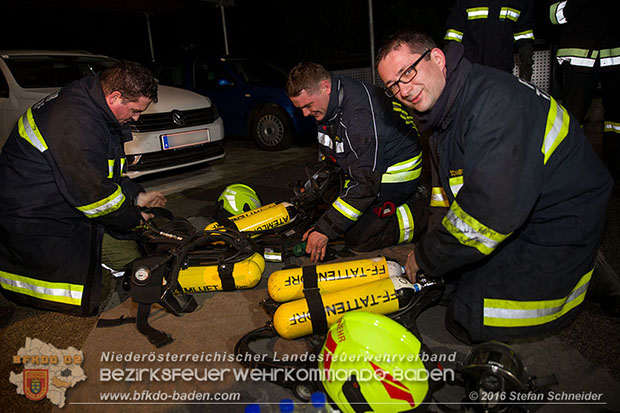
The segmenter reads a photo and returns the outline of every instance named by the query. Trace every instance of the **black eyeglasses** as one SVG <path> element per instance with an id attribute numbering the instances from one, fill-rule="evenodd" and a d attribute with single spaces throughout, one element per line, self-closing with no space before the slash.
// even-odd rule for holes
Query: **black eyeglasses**
<path id="1" fill-rule="evenodd" d="M 416 67 L 420 62 L 431 50 L 431 48 L 422 54 L 412 65 L 407 68 L 395 82 L 388 86 L 384 89 L 384 93 L 390 98 L 395 96 L 399 92 L 400 88 L 399 83 L 407 84 L 413 80 L 417 74 L 417 70 Z"/>

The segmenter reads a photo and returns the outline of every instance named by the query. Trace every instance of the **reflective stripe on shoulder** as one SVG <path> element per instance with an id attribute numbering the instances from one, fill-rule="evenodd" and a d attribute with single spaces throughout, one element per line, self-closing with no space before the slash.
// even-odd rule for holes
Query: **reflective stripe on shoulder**
<path id="1" fill-rule="evenodd" d="M 430 207 L 450 207 L 449 201 L 443 188 L 441 187 L 433 187 L 431 192 Z"/>
<path id="2" fill-rule="evenodd" d="M 460 42 L 462 42 L 463 36 L 463 32 L 458 31 L 453 29 L 448 29 L 444 37 L 444 40 L 450 40 Z"/>
<path id="3" fill-rule="evenodd" d="M 410 113 L 403 109 L 400 103 L 396 102 L 397 101 L 392 101 L 393 105 L 393 110 L 398 113 L 401 118 L 406 122 L 404 123 L 411 125 L 417 132 L 418 130 L 416 123 L 415 125 L 414 119 L 410 114 Z"/>
<path id="4" fill-rule="evenodd" d="M 553 300 L 531 301 L 521 301 L 494 299 L 484 298 L 484 325 L 495 327 L 524 327 L 544 324 L 556 320 L 583 302 L 587 291 L 588 285 L 592 275 L 593 269 L 583 276 L 569 294 L 565 297 Z"/>
<path id="5" fill-rule="evenodd" d="M 488 17 L 488 13 L 489 13 L 488 7 L 480 7 L 476 8 L 470 8 L 466 9 L 466 11 L 468 16 L 468 20 L 480 19 L 484 19 Z"/>
<path id="6" fill-rule="evenodd" d="M 18 123 L 19 127 L 19 134 L 22 138 L 26 140 L 33 146 L 42 153 L 46 151 L 48 147 L 39 130 L 34 120 L 31 107 L 29 108 L 26 113 L 21 116 Z"/>
<path id="7" fill-rule="evenodd" d="M 397 208 L 397 213 L 399 228 L 399 244 L 411 242 L 414 232 L 415 223 L 410 208 L 408 204 L 403 204 Z"/>
<path id="8" fill-rule="evenodd" d="M 564 15 L 563 11 L 566 5 L 567 1 L 565 0 L 552 4 L 550 7 L 550 19 L 551 23 L 555 25 L 568 23 Z"/>
<path id="9" fill-rule="evenodd" d="M 103 199 L 93 203 L 86 205 L 78 207 L 76 208 L 90 218 L 94 218 L 105 215 L 109 213 L 113 212 L 120 208 L 124 201 L 125 201 L 125 197 L 122 191 L 120 186 L 116 185 L 117 189 L 109 196 Z"/>
<path id="10" fill-rule="evenodd" d="M 357 221 L 361 215 L 361 212 L 354 207 L 347 203 L 339 197 L 333 202 L 332 206 L 339 212 L 347 218 L 353 221 Z"/>
<path id="11" fill-rule="evenodd" d="M 38 299 L 79 306 L 81 305 L 83 290 L 84 286 L 67 283 L 60 283 L 37 280 L 32 278 L 6 272 L 0 270 L 0 285 L 5 289 L 13 292 L 30 296 Z"/>
<path id="12" fill-rule="evenodd" d="M 488 255 L 493 252 L 496 247 L 512 233 L 504 234 L 500 233 L 484 225 L 464 211 L 455 200 L 450 207 L 446 215 L 442 220 L 442 224 L 447 230 L 451 234 L 463 245 L 475 248 L 484 255 Z"/>
<path id="13" fill-rule="evenodd" d="M 544 164 L 546 164 L 553 153 L 568 134 L 569 126 L 569 113 L 551 97 L 550 102 L 550 106 L 547 119 L 544 139 L 542 147 L 542 152 L 544 156 Z"/>

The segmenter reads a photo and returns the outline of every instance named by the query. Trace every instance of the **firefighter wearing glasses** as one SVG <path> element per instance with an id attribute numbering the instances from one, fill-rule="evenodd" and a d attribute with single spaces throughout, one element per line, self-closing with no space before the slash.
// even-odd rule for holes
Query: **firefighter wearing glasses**
<path id="1" fill-rule="evenodd" d="M 347 77 L 331 74 L 317 63 L 302 62 L 295 66 L 288 75 L 286 91 L 294 105 L 302 110 L 304 115 L 314 117 L 318 126 L 318 138 L 321 153 L 326 159 L 336 163 L 346 174 L 347 180 L 339 196 L 322 216 L 314 227 L 306 232 L 307 249 L 313 263 L 324 258 L 328 240 L 333 240 L 344 234 L 348 245 L 362 252 L 400 243 L 410 242 L 425 229 L 424 202 L 415 202 L 422 163 L 422 155 L 418 132 L 412 118 L 400 104 L 387 98 L 379 88 Z"/>
<path id="2" fill-rule="evenodd" d="M 462 341 L 506 340 L 543 334 L 565 325 L 575 316 L 586 295 L 604 225 L 605 209 L 612 185 L 612 180 L 574 118 L 554 99 L 522 80 L 498 70 L 471 63 L 463 55 L 463 46 L 455 42 L 443 53 L 428 35 L 405 30 L 391 35 L 378 53 L 378 72 L 386 86 L 393 86 L 403 72 L 424 53 L 429 53 L 417 66 L 417 75 L 407 83 L 399 82 L 395 97 L 416 114 L 422 129 L 431 131 L 430 145 L 434 161 L 431 209 L 435 209 L 440 220 L 429 223 L 429 230 L 409 255 L 406 264 L 407 276 L 414 281 L 419 270 L 431 277 L 442 275 L 456 286 L 446 316 L 447 328 Z"/>

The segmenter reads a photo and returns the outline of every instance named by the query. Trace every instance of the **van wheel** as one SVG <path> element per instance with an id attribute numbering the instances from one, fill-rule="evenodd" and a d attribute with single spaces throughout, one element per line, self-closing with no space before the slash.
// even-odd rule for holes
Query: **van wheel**
<path id="1" fill-rule="evenodd" d="M 284 110 L 277 106 L 269 105 L 259 110 L 253 117 L 250 126 L 250 133 L 256 144 L 259 148 L 269 151 L 279 151 L 289 148 L 293 143 L 294 134 L 292 124 L 288 115 Z"/>

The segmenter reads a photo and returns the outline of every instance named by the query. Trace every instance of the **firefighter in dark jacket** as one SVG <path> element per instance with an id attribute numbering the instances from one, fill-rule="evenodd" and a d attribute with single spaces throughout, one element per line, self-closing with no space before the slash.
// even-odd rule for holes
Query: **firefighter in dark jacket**
<path id="1" fill-rule="evenodd" d="M 458 272 L 460 281 L 447 307 L 447 328 L 458 338 L 465 341 L 507 340 L 541 334 L 567 324 L 575 315 L 586 294 L 604 225 L 605 209 L 612 185 L 612 180 L 577 123 L 557 101 L 525 81 L 497 70 L 471 63 L 463 57 L 463 45 L 453 44 L 444 54 L 427 35 L 405 30 L 392 35 L 378 53 L 378 70 L 383 81 L 396 97 L 419 117 L 419 127 L 432 131 L 430 146 L 433 152 L 434 174 L 431 206 L 442 209 L 424 237 L 410 254 L 406 264 L 407 275 L 414 280 L 419 270 L 429 276 L 445 275 L 448 280 Z M 425 53 L 426 57 L 413 68 L 412 63 Z"/>
<path id="2" fill-rule="evenodd" d="M 620 3 L 616 0 L 566 0 L 552 2 L 549 15 L 552 23 L 560 29 L 561 34 L 556 54 L 556 58 L 562 69 L 563 78 L 562 87 L 562 103 L 582 125 L 600 82 L 602 102 L 604 110 L 604 124 L 603 146 L 609 169 L 617 181 L 620 176 L 620 100 L 618 94 L 620 90 L 620 25 L 618 21 L 620 14 Z"/>
<path id="3" fill-rule="evenodd" d="M 286 88 L 291 101 L 307 116 L 314 117 L 318 125 L 318 139 L 322 156 L 328 161 L 335 162 L 346 174 L 347 180 L 339 196 L 314 226 L 303 235 L 307 243 L 306 249 L 314 263 L 325 257 L 327 243 L 343 234 L 348 245 L 360 251 L 367 251 L 399 243 L 408 243 L 424 230 L 426 219 L 421 219 L 425 211 L 424 202 L 415 202 L 422 161 L 422 155 L 418 132 L 411 116 L 397 102 L 389 100 L 379 88 L 347 77 L 330 74 L 318 63 L 302 62 L 292 69 L 288 76 Z"/>
<path id="4" fill-rule="evenodd" d="M 141 213 L 139 206 L 163 206 L 167 200 L 160 192 L 146 192 L 123 174 L 126 169 L 123 143 L 132 138 L 127 122 L 138 117 L 157 97 L 157 83 L 150 71 L 137 63 L 123 61 L 116 63 L 99 75 L 87 77 L 68 85 L 34 105 L 18 120 L 0 155 L 0 286 L 3 293 L 18 303 L 85 316 L 95 314 L 99 308 L 102 280 L 101 259 L 104 230 L 118 233 L 131 230 L 150 216 Z"/>
<path id="5" fill-rule="evenodd" d="M 472 62 L 497 68 L 512 73 L 514 64 L 514 52 L 518 50 L 519 58 L 519 76 L 527 81 L 531 79 L 533 62 L 534 24 L 533 12 L 534 8 L 534 0 L 457 0 L 447 21 L 447 30 L 444 39 L 447 43 L 453 41 L 462 43 L 465 49 L 465 57 Z"/>

